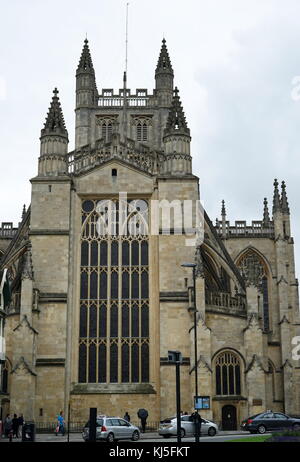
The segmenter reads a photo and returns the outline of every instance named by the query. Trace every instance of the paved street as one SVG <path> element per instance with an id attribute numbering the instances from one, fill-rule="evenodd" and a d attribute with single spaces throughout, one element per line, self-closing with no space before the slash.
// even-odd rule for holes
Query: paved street
<path id="1" fill-rule="evenodd" d="M 247 432 L 235 431 L 237 432 L 221 432 L 216 436 L 212 437 L 204 436 L 200 438 L 200 442 L 208 442 L 212 443 L 229 441 L 229 440 L 248 437 L 254 437 Z M 171 438 L 165 439 L 154 432 L 150 432 L 145 434 L 141 434 L 140 442 L 153 442 L 162 444 L 167 443 L 177 443 L 177 438 Z M 36 442 L 68 442 L 68 437 L 59 435 L 58 437 L 53 434 L 36 434 Z M 69 436 L 69 442 L 81 442 L 83 441 L 81 433 L 71 433 Z M 182 444 L 194 442 L 195 438 L 182 438 Z M 9 442 L 8 438 L 2 438 L 0 441 L 3 442 Z M 21 439 L 13 439 L 13 442 L 16 443 L 21 441 Z"/>

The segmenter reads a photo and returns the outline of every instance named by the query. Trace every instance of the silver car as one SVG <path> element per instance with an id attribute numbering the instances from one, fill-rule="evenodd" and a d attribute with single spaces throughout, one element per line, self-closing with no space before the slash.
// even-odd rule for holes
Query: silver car
<path id="1" fill-rule="evenodd" d="M 97 416 L 96 433 L 96 439 L 111 442 L 124 439 L 130 439 L 133 441 L 138 441 L 140 437 L 140 432 L 139 428 L 133 425 L 129 422 L 119 417 L 113 417 L 102 415 Z M 83 430 L 82 436 L 85 441 L 88 441 L 89 435 L 89 420 Z"/>
<path id="2" fill-rule="evenodd" d="M 168 419 L 161 421 L 158 433 L 165 438 L 169 438 L 169 437 L 177 435 L 177 417 L 173 417 Z M 191 415 L 182 415 L 181 418 L 181 437 L 190 436 L 195 436 L 195 423 L 191 419 Z M 202 419 L 201 430 L 201 435 L 206 434 L 210 436 L 215 436 L 218 432 L 218 426 L 214 423 L 205 419 Z"/>

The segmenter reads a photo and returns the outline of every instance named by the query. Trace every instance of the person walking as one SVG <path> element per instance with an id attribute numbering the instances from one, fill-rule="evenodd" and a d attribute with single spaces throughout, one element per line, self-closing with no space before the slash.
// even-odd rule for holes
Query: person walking
<path id="1" fill-rule="evenodd" d="M 197 409 L 191 416 L 191 420 L 194 422 L 195 426 L 195 431 L 196 437 L 198 437 L 199 438 L 201 434 L 201 426 L 202 422 L 206 422 L 201 418 L 201 416 L 198 411 Z"/>
<path id="2" fill-rule="evenodd" d="M 130 422 L 130 416 L 127 411 L 124 416 L 124 420 L 127 420 L 125 421 Z"/>
<path id="3" fill-rule="evenodd" d="M 63 437 L 65 433 L 65 421 L 63 416 L 63 412 L 62 410 L 57 418 L 56 436 L 60 433 L 61 433 Z"/>
<path id="4" fill-rule="evenodd" d="M 148 415 L 148 411 L 147 410 L 142 408 L 143 409 L 139 409 L 137 414 L 141 421 L 142 433 L 145 433 L 146 427 L 146 423 Z"/>
<path id="5" fill-rule="evenodd" d="M 14 416 L 12 420 L 12 425 L 13 437 L 18 438 L 18 421 L 17 414 L 14 414 Z"/>
<path id="6" fill-rule="evenodd" d="M 22 436 L 22 430 L 24 423 L 24 419 L 23 414 L 20 414 L 18 418 L 18 428 L 17 433 L 18 437 Z M 21 436 L 20 434 L 21 432 Z"/>
<path id="7" fill-rule="evenodd" d="M 4 433 L 7 438 L 9 438 L 10 433 L 12 430 L 12 419 L 10 418 L 10 414 L 7 414 L 7 415 L 4 422 Z"/>

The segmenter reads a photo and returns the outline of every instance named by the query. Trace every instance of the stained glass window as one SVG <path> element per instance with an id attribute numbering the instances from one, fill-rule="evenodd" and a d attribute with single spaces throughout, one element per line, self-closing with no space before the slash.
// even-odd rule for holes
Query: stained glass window
<path id="1" fill-rule="evenodd" d="M 243 277 L 248 285 L 252 284 L 257 287 L 262 294 L 263 308 L 263 326 L 265 332 L 269 331 L 270 325 L 269 301 L 268 288 L 268 274 L 266 266 L 263 260 L 254 250 L 250 249 L 238 260 L 237 265 L 239 268 Z"/>
<path id="2" fill-rule="evenodd" d="M 148 236 L 146 232 L 147 203 L 141 200 L 134 200 L 123 203 L 109 201 L 85 200 L 82 204 L 82 217 L 80 283 L 80 295 L 79 358 L 78 379 L 80 383 L 136 383 L 149 381 L 149 275 Z M 125 217 L 126 222 L 118 222 Z"/>

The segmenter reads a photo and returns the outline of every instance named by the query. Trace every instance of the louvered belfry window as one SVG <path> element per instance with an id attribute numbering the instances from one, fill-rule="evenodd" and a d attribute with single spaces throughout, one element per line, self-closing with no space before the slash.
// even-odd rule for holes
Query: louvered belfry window
<path id="1" fill-rule="evenodd" d="M 78 379 L 80 383 L 136 383 L 149 382 L 149 265 L 148 250 L 149 244 L 147 223 L 148 206 L 144 200 L 113 201 L 85 200 L 82 204 L 81 263 L 80 270 L 80 311 L 79 334 L 79 375 Z"/>

